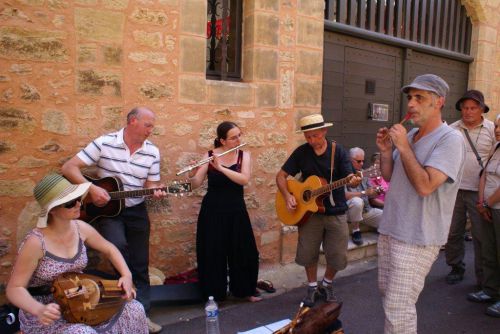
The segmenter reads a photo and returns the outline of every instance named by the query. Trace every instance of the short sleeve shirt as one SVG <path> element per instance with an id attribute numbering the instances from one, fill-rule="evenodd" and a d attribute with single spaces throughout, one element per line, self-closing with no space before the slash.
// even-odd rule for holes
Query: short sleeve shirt
<path id="1" fill-rule="evenodd" d="M 313 175 L 323 178 L 330 184 L 331 162 L 331 153 L 332 147 L 331 142 L 328 142 L 327 149 L 323 154 L 318 156 L 310 145 L 306 143 L 296 148 L 281 168 L 288 174 L 294 176 L 301 172 L 301 179 L 304 180 Z M 352 165 L 344 147 L 337 143 L 335 153 L 333 181 L 341 179 L 352 173 Z M 347 209 L 344 187 L 340 187 L 331 191 L 332 195 L 335 204 L 334 208 L 330 203 L 329 196 L 326 196 L 323 201 L 325 208 L 325 215 L 337 215 L 344 214 Z"/>
<path id="2" fill-rule="evenodd" d="M 466 128 L 472 141 L 484 165 L 496 141 L 494 133 L 494 123 L 488 119 L 484 119 L 479 125 L 472 129 L 467 129 L 461 119 L 449 125 L 460 132 L 464 138 L 466 151 L 465 154 L 465 162 L 462 180 L 460 185 L 460 189 L 474 191 L 478 191 L 478 189 L 481 167 L 473 150 L 466 136 L 464 131 Z"/>
<path id="3" fill-rule="evenodd" d="M 356 187 L 352 187 L 346 186 L 346 191 L 349 192 L 358 192 L 365 191 L 372 186 L 368 177 L 363 177 L 361 183 Z M 362 199 L 364 203 L 364 207 L 363 209 L 365 212 L 372 208 L 369 202 L 368 196 L 364 195 L 366 196 L 361 196 L 361 200 Z"/>
<path id="4" fill-rule="evenodd" d="M 412 139 L 418 131 L 417 127 L 408 133 L 408 139 L 418 162 L 424 167 L 433 167 L 448 176 L 447 180 L 428 196 L 423 197 L 418 194 L 408 178 L 402 163 L 400 154 L 398 150 L 393 151 L 393 170 L 390 181 L 391 185 L 386 196 L 382 219 L 379 229 L 379 233 L 387 235 L 406 243 L 426 246 L 430 245 L 440 246 L 446 243 L 455 201 L 462 175 L 465 157 L 465 143 L 460 133 L 444 123 L 430 133 L 422 137 L 415 143 Z"/>
<path id="5" fill-rule="evenodd" d="M 143 143 L 142 147 L 131 155 L 129 149 L 125 143 L 123 137 L 124 128 L 116 132 L 104 135 L 96 139 L 79 152 L 77 155 L 87 166 L 97 166 L 97 174 L 99 178 L 111 176 L 115 176 L 120 178 L 123 184 L 124 190 L 138 190 L 143 188 L 146 181 L 150 181 L 155 182 L 160 180 L 160 154 L 158 148 L 148 140 Z M 135 198 L 127 198 L 125 202 L 127 208 L 141 203 L 145 200 L 142 196 Z"/>

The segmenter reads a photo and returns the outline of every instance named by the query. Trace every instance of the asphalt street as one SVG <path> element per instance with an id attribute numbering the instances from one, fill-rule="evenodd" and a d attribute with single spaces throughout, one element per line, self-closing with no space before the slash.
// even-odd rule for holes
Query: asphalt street
<path id="1" fill-rule="evenodd" d="M 487 305 L 473 303 L 466 300 L 467 293 L 475 290 L 475 281 L 473 277 L 472 254 L 472 242 L 466 242 L 467 252 L 466 259 L 467 267 L 464 281 L 456 285 L 451 286 L 446 284 L 444 278 L 449 269 L 444 260 L 444 252 L 441 252 L 428 277 L 423 291 L 417 304 L 418 320 L 418 332 L 424 334 L 429 333 L 452 334 L 461 333 L 480 334 L 500 333 L 500 319 L 490 317 L 484 314 Z M 340 278 L 335 281 L 336 291 L 344 302 L 340 318 L 346 334 L 359 334 L 382 333 L 384 319 L 381 301 L 377 286 L 377 270 L 373 269 L 362 273 Z M 273 298 L 269 298 L 257 303 L 240 302 L 226 308 L 222 305 L 220 312 L 221 334 L 232 334 L 275 322 L 284 319 L 291 319 L 298 310 L 298 306 L 305 292 L 305 287 L 300 287 Z M 189 334 L 205 332 L 205 317 L 199 317 L 164 326 L 162 333 Z M 192 306 L 203 309 L 203 303 Z"/>

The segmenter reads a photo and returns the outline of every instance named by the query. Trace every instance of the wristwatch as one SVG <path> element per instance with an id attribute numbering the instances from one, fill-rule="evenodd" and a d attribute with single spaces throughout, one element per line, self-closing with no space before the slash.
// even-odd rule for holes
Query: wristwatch
<path id="1" fill-rule="evenodd" d="M 482 202 L 482 207 L 489 209 L 490 207 L 487 202 L 486 200 Z"/>
<path id="2" fill-rule="evenodd" d="M 361 193 L 362 195 L 366 195 L 366 191 L 364 190 L 362 190 Z"/>

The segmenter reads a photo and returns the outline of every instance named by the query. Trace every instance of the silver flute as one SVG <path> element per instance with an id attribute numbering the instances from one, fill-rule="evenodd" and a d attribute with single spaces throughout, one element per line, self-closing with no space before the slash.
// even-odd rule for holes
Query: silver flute
<path id="1" fill-rule="evenodd" d="M 182 169 L 178 172 L 175 174 L 178 176 L 185 173 L 190 171 L 213 160 L 215 156 L 216 157 L 220 157 L 226 154 L 236 150 L 246 145 L 248 143 L 242 143 L 242 144 L 216 155 L 213 155 L 198 162 L 192 165 L 190 165 Z"/>

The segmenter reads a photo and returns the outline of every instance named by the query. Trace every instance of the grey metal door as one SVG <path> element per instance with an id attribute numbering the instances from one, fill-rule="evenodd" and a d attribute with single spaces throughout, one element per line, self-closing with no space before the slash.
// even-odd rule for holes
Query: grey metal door
<path id="1" fill-rule="evenodd" d="M 325 32 L 324 47 L 324 63 L 322 99 L 322 113 L 326 120 L 333 121 L 334 126 L 329 128 L 328 137 L 336 140 L 348 148 L 358 146 L 366 150 L 367 157 L 377 150 L 375 143 L 375 133 L 380 127 L 389 126 L 400 121 L 406 113 L 406 99 L 400 91 L 401 86 L 420 74 L 433 73 L 441 76 L 450 84 L 450 92 L 443 114 L 446 121 L 451 122 L 459 118 L 459 113 L 454 110 L 455 101 L 464 93 L 467 87 L 468 71 L 468 63 L 397 47 L 332 32 Z M 388 110 L 387 121 L 377 121 L 369 118 L 369 104 L 377 104 L 386 106 Z"/>

